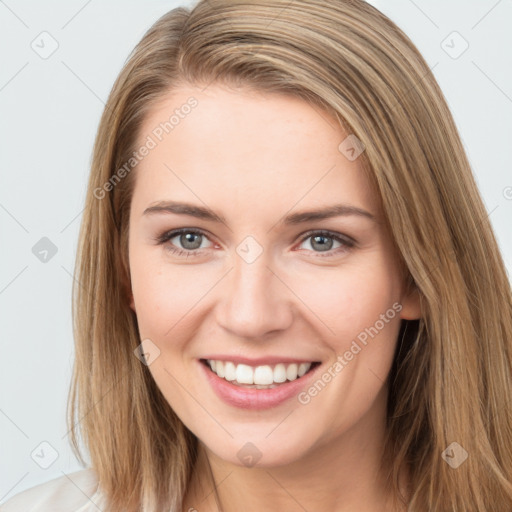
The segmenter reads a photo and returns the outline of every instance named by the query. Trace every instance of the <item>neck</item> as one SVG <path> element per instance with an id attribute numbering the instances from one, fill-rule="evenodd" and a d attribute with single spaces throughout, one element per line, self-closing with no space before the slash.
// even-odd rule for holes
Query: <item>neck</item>
<path id="1" fill-rule="evenodd" d="M 376 400 L 375 406 L 350 429 L 338 435 L 334 434 L 327 441 L 319 442 L 304 456 L 290 464 L 276 467 L 247 467 L 235 465 L 220 458 L 203 444 L 199 442 L 199 455 L 182 510 L 202 512 L 233 512 L 241 510 L 277 510 L 300 511 L 329 510 L 337 512 L 346 512 L 356 510 L 360 512 L 397 512 L 405 509 L 399 507 L 386 483 L 381 468 L 385 429 L 385 401 Z M 406 475 L 402 473 L 400 485 L 403 494 L 406 484 Z"/>

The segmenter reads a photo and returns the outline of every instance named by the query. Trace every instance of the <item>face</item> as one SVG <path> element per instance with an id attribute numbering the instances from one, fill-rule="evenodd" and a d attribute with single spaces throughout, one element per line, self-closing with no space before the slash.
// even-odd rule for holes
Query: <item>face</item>
<path id="1" fill-rule="evenodd" d="M 401 318 L 418 318 L 418 300 L 405 296 L 389 234 L 385 230 L 377 199 L 350 146 L 347 136 L 326 113 L 294 97 L 227 89 L 213 83 L 204 92 L 193 86 L 177 89 L 163 99 L 144 120 L 139 142 L 152 148 L 137 166 L 129 226 L 129 258 L 132 289 L 131 308 L 135 310 L 151 373 L 161 392 L 183 422 L 215 456 L 239 466 L 257 458 L 259 466 L 274 466 L 298 461 L 322 446 L 328 446 L 383 409 L 386 398 L 386 378 L 391 367 Z"/>

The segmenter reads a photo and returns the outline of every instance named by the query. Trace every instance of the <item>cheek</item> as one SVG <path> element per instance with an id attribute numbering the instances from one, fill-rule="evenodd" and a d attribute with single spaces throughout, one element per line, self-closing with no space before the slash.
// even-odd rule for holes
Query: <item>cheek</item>
<path id="1" fill-rule="evenodd" d="M 378 265 L 376 260 L 374 265 L 367 265 L 359 270 L 353 268 L 333 273 L 331 280 L 323 280 L 323 286 L 311 287 L 312 292 L 309 296 L 311 309 L 319 312 L 320 319 L 333 331 L 322 340 L 332 351 L 327 370 L 318 378 L 328 383 L 326 392 L 317 392 L 324 387 L 315 383 L 301 396 L 302 404 L 315 403 L 318 410 L 333 411 L 333 425 L 337 425 L 336 433 L 348 428 L 367 412 L 382 391 L 392 365 L 400 323 L 400 292 L 396 275 L 389 264 Z M 340 403 L 347 414 L 339 416 Z"/>
<path id="2" fill-rule="evenodd" d="M 178 322 L 181 327 L 195 306 L 214 284 L 212 273 L 191 265 L 171 265 L 165 261 L 164 250 L 150 250 L 146 251 L 140 248 L 134 247 L 130 255 L 130 269 L 133 295 L 139 328 L 142 337 L 154 337 L 161 340 L 165 338 Z"/>
<path id="3" fill-rule="evenodd" d="M 320 279 L 303 281 L 302 295 L 307 297 L 307 303 L 313 311 L 317 312 L 320 319 L 335 332 L 334 336 L 339 339 L 347 339 L 372 326 L 379 320 L 381 314 L 385 314 L 400 299 L 400 292 L 396 278 L 390 267 L 386 265 L 380 265 L 376 261 L 375 264 L 359 268 L 343 268 L 337 269 L 329 276 L 324 276 Z M 394 310 L 388 316 L 395 317 Z"/>
<path id="4" fill-rule="evenodd" d="M 349 395 L 355 397 L 354 407 L 358 407 L 357 402 L 364 404 L 373 399 L 385 380 L 392 364 L 400 323 L 400 291 L 396 275 L 387 261 L 376 258 L 371 265 L 339 269 L 332 273 L 332 278 L 319 280 L 315 286 L 311 280 L 309 288 L 308 305 L 330 329 L 330 333 L 323 339 L 332 351 L 332 362 L 339 361 L 343 368 L 338 379 L 339 392 L 347 399 Z"/>

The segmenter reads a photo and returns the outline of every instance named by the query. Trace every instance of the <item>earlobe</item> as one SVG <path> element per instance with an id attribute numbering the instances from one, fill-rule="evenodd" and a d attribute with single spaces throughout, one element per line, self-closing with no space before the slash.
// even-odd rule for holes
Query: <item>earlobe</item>
<path id="1" fill-rule="evenodd" d="M 136 312 L 134 301 L 133 295 L 131 292 L 129 295 L 129 305 L 131 309 L 135 312 Z"/>
<path id="2" fill-rule="evenodd" d="M 400 312 L 400 318 L 407 320 L 416 320 L 421 318 L 421 309 L 420 294 L 418 289 L 413 285 L 409 289 L 402 298 L 402 309 Z"/>
<path id="3" fill-rule="evenodd" d="M 131 280 L 124 274 L 121 279 L 123 293 L 126 298 L 128 304 L 131 309 L 135 312 L 136 312 L 133 294 L 131 283 Z"/>
<path id="4" fill-rule="evenodd" d="M 136 312 L 133 293 L 131 285 L 131 282 L 128 280 L 125 281 L 124 290 L 125 296 L 129 305 L 130 308 L 135 312 Z"/>

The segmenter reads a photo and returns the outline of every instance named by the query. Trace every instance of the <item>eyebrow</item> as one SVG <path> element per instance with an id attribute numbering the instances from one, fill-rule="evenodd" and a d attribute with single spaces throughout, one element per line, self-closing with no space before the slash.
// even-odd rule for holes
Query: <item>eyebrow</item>
<path id="1" fill-rule="evenodd" d="M 343 204 L 336 204 L 324 208 L 313 210 L 299 212 L 286 215 L 278 224 L 290 225 L 294 225 L 341 216 L 360 216 L 378 222 L 374 215 L 363 209 L 351 205 Z M 171 214 L 186 215 L 209 221 L 226 224 L 227 225 L 226 219 L 208 208 L 187 203 L 171 201 L 159 201 L 144 210 L 143 215 L 164 214 Z"/>

